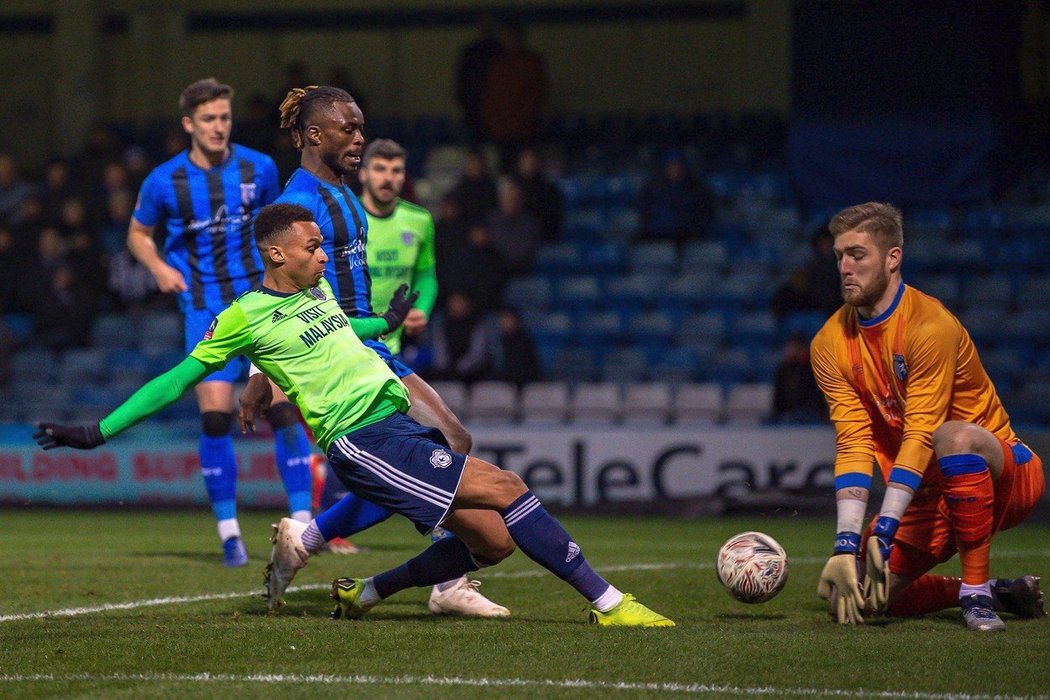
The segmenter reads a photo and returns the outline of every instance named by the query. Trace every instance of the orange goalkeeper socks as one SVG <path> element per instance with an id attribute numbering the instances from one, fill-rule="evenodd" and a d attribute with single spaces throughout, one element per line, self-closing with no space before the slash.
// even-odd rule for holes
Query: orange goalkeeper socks
<path id="1" fill-rule="evenodd" d="M 971 585 L 982 585 L 989 581 L 989 557 L 990 543 L 993 525 L 994 487 L 988 467 L 984 459 L 975 454 L 960 454 L 942 457 L 938 460 L 944 480 L 944 495 L 957 543 L 963 575 L 963 583 Z"/>
<path id="2" fill-rule="evenodd" d="M 889 606 L 888 615 L 895 617 L 903 617 L 920 616 L 928 613 L 959 606 L 959 593 L 962 580 L 958 578 L 926 574 L 918 578 L 901 593 L 900 597 Z"/>

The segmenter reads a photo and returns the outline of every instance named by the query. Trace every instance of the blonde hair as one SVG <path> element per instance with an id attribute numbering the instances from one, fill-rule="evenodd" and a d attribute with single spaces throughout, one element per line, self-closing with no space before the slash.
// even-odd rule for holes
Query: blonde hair
<path id="1" fill-rule="evenodd" d="M 888 203 L 868 202 L 843 209 L 832 218 L 828 227 L 834 237 L 850 231 L 858 231 L 867 233 L 875 239 L 880 248 L 884 251 L 894 247 L 903 247 L 903 218 L 900 210 Z"/>

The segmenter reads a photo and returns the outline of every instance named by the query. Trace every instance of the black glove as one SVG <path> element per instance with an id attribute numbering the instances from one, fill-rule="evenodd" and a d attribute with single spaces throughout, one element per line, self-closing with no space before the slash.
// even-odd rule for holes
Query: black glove
<path id="1" fill-rule="evenodd" d="M 35 424 L 39 430 L 33 434 L 33 439 L 45 450 L 63 446 L 86 450 L 101 446 L 105 441 L 97 423 L 89 426 L 69 426 L 44 422 L 39 422 Z"/>
<path id="2" fill-rule="evenodd" d="M 401 326 L 419 295 L 418 291 L 412 292 L 409 296 L 407 284 L 402 284 L 396 290 L 390 302 L 387 311 L 381 316 L 388 322 L 388 333 Z"/>

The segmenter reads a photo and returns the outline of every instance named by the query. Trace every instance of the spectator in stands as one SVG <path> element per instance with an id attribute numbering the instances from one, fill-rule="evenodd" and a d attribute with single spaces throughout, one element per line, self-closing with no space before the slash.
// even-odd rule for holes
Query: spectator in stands
<path id="1" fill-rule="evenodd" d="M 771 311 L 779 320 L 792 313 L 801 312 L 819 312 L 829 317 L 841 306 L 837 301 L 840 297 L 840 281 L 833 249 L 833 236 L 823 227 L 814 233 L 811 239 L 811 254 L 805 263 L 791 271 L 787 281 L 775 294 L 771 302 Z"/>
<path id="2" fill-rule="evenodd" d="M 18 248 L 15 244 L 15 238 L 10 229 L 0 223 L 0 310 L 5 312 L 23 310 L 18 294 L 18 283 L 21 273 L 23 262 L 19 257 Z"/>
<path id="3" fill-rule="evenodd" d="M 475 150 L 467 154 L 461 178 L 448 194 L 461 204 L 463 220 L 467 226 L 486 220 L 488 216 L 497 206 L 497 190 L 495 181 L 489 172 L 487 163 L 481 151 Z"/>
<path id="4" fill-rule="evenodd" d="M 16 240 L 21 246 L 34 247 L 41 230 L 46 226 L 57 225 L 61 217 L 61 207 L 51 212 L 47 211 L 38 195 L 32 194 L 23 200 L 21 207 L 17 215 L 11 222 L 11 229 Z"/>
<path id="5" fill-rule="evenodd" d="M 535 256 L 543 242 L 540 225 L 535 216 L 525 208 L 525 196 L 521 188 L 514 179 L 508 176 L 500 179 L 499 186 L 498 209 L 489 216 L 488 223 L 492 233 L 493 246 L 503 259 L 510 274 L 530 272 Z"/>
<path id="6" fill-rule="evenodd" d="M 547 70 L 543 56 L 526 44 L 524 27 L 516 23 L 506 23 L 499 34 L 503 47 L 502 52 L 492 60 L 486 74 L 480 100 L 481 117 L 486 138 L 496 143 L 500 150 L 501 172 L 508 172 L 512 169 L 518 150 L 527 144 L 535 142 L 540 135 L 543 108 L 547 93 Z"/>
<path id="7" fill-rule="evenodd" d="M 270 100 L 264 95 L 260 93 L 255 93 L 249 97 L 246 107 L 244 116 L 239 116 L 237 124 L 237 136 L 238 142 L 250 148 L 266 153 L 272 152 L 279 125 L 276 112 L 271 109 Z"/>
<path id="8" fill-rule="evenodd" d="M 535 216 L 540 225 L 542 240 L 547 241 L 555 241 L 560 238 L 563 215 L 563 196 L 560 190 L 547 176 L 543 169 L 542 161 L 537 150 L 531 147 L 526 147 L 519 152 L 513 177 L 523 192 L 525 200 L 525 208 Z"/>
<path id="9" fill-rule="evenodd" d="M 456 98 L 463 113 L 464 123 L 470 143 L 476 146 L 484 136 L 481 114 L 481 99 L 487 73 L 492 62 L 503 50 L 503 45 L 498 36 L 498 23 L 490 13 L 480 13 L 477 20 L 478 37 L 463 49 L 459 57 L 456 76 Z"/>
<path id="10" fill-rule="evenodd" d="M 673 150 L 663 158 L 658 172 L 644 185 L 639 197 L 639 211 L 642 236 L 647 239 L 669 239 L 679 243 L 703 237 L 715 210 L 714 196 L 702 181 L 693 175 L 689 169 L 683 154 Z"/>
<path id="11" fill-rule="evenodd" d="M 498 346 L 493 354 L 493 364 L 492 379 L 512 382 L 519 386 L 539 380 L 541 373 L 540 363 L 534 342 L 525 328 L 517 311 L 511 308 L 504 308 L 498 312 L 499 333 L 497 337 Z"/>
<path id="12" fill-rule="evenodd" d="M 6 154 L 0 154 L 0 223 L 7 224 L 15 223 L 24 201 L 32 195 L 32 186 L 22 179 L 19 173 L 17 163 L 14 158 Z"/>
<path id="13" fill-rule="evenodd" d="M 462 206 L 458 199 L 450 195 L 446 195 L 441 201 L 435 221 L 435 241 L 436 271 L 439 283 L 439 297 L 442 289 L 441 285 L 450 280 L 449 271 L 447 261 L 468 245 L 468 230 L 462 216 Z"/>
<path id="14" fill-rule="evenodd" d="M 776 422 L 791 424 L 823 422 L 826 415 L 826 403 L 814 379 L 810 365 L 809 348 L 808 339 L 796 333 L 789 336 L 785 346 L 782 359 L 775 372 L 774 387 L 774 418 Z"/>
<path id="15" fill-rule="evenodd" d="M 108 195 L 105 205 L 104 215 L 97 232 L 97 238 L 103 251 L 108 255 L 114 255 L 125 250 L 126 234 L 130 221 L 134 203 L 134 195 L 128 190 L 119 190 Z"/>
<path id="16" fill-rule="evenodd" d="M 123 155 L 123 160 L 124 166 L 128 175 L 128 188 L 134 193 L 139 191 L 143 182 L 148 175 L 152 168 L 152 163 L 147 152 L 143 147 L 136 145 L 132 145 L 125 149 Z"/>
<path id="17" fill-rule="evenodd" d="M 69 164 L 65 159 L 58 157 L 53 157 L 45 164 L 44 179 L 39 195 L 43 211 L 43 217 L 48 225 L 58 225 L 60 218 L 61 206 L 64 201 L 76 195 L 75 189 L 72 178 L 72 172 Z"/>
<path id="18" fill-rule="evenodd" d="M 57 352 L 73 346 L 85 346 L 90 344 L 90 336 L 95 310 L 90 288 L 78 281 L 70 265 L 61 264 L 50 273 L 40 288 L 41 292 L 34 305 L 35 341 Z"/>
<path id="19" fill-rule="evenodd" d="M 353 96 L 355 102 L 362 111 L 363 114 L 370 114 L 367 99 L 363 91 L 353 78 L 350 69 L 345 66 L 338 65 L 334 65 L 330 67 L 328 74 L 327 85 L 341 88 Z"/>
<path id="20" fill-rule="evenodd" d="M 467 294 L 460 292 L 453 292 L 448 295 L 445 307 L 435 314 L 432 322 L 433 370 L 435 378 L 471 382 L 487 376 L 494 363 L 494 352 L 498 342 L 497 321 L 493 313 L 480 310 Z"/>
<path id="21" fill-rule="evenodd" d="M 438 284 L 443 296 L 456 292 L 467 295 L 477 307 L 490 310 L 496 308 L 502 299 L 503 289 L 508 277 L 503 259 L 492 245 L 491 233 L 486 223 L 479 223 L 470 227 L 467 233 L 467 244 L 458 248 L 448 250 L 442 263 L 442 253 L 438 253 L 438 260 L 441 265 L 438 269 Z"/>
<path id="22" fill-rule="evenodd" d="M 109 164 L 119 161 L 122 153 L 122 146 L 117 136 L 109 126 L 101 122 L 95 122 L 89 129 L 85 139 L 85 145 L 78 164 L 77 171 L 84 182 L 89 184 L 101 182 L 105 167 Z"/>

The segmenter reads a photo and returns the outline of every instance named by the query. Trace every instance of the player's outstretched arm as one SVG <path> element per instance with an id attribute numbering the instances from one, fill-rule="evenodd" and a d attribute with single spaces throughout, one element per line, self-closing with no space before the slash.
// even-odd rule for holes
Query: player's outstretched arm
<path id="1" fill-rule="evenodd" d="M 92 449 L 169 405 L 179 398 L 185 391 L 205 377 L 211 370 L 198 360 L 188 357 L 175 367 L 147 383 L 110 414 L 93 426 L 67 426 L 45 422 L 37 423 L 38 430 L 33 436 L 37 443 L 46 450 L 58 447 L 71 447 L 77 449 Z"/>

